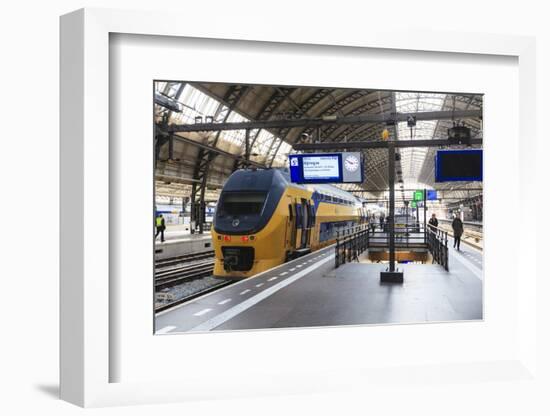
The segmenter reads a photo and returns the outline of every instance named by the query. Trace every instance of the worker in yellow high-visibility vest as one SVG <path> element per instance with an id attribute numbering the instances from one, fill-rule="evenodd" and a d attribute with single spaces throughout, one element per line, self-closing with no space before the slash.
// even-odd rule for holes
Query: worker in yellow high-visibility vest
<path id="1" fill-rule="evenodd" d="M 164 242 L 164 231 L 166 227 L 165 225 L 165 221 L 162 214 L 158 214 L 155 220 L 156 232 L 155 239 L 157 238 L 160 233 L 161 237 L 161 242 Z"/>

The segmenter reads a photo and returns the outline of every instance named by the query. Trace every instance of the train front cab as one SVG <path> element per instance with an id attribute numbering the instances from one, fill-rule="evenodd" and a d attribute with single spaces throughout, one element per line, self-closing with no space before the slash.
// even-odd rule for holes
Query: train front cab
<path id="1" fill-rule="evenodd" d="M 222 277 L 238 279 L 248 277 L 264 271 L 309 252 L 313 236 L 313 229 L 315 222 L 315 214 L 312 200 L 308 199 L 307 192 L 302 191 L 300 196 L 293 192 L 289 194 L 285 193 L 280 199 L 275 210 L 269 217 L 260 219 L 266 224 L 260 229 L 256 229 L 250 232 L 243 232 L 239 230 L 241 221 L 247 216 L 253 215 L 254 209 L 251 202 L 246 203 L 246 208 L 241 206 L 232 211 L 232 221 L 240 222 L 235 228 L 234 232 L 225 232 L 215 227 L 212 234 L 216 256 L 214 275 Z M 223 195 L 220 199 L 220 209 L 227 209 L 227 195 Z M 238 195 L 234 194 L 229 197 L 236 197 L 243 198 L 244 194 Z M 260 215 L 268 216 L 264 209 Z"/>
<path id="2" fill-rule="evenodd" d="M 237 171 L 228 180 L 220 196 L 217 209 L 212 233 L 215 257 L 214 275 L 238 279 L 251 276 L 281 264 L 298 254 L 307 252 L 311 239 L 314 214 L 313 203 L 310 199 L 311 193 L 304 188 L 289 186 L 288 180 L 279 172 L 275 170 L 263 171 Z"/>

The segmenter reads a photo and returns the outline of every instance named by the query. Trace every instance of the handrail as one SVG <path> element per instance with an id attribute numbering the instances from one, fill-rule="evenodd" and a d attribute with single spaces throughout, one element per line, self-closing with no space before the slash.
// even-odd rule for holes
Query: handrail
<path id="1" fill-rule="evenodd" d="M 448 232 L 438 227 L 428 224 L 428 227 L 426 235 L 426 241 L 429 249 L 432 255 L 433 260 L 432 263 L 437 263 L 444 267 L 447 272 L 449 270 L 448 257 Z"/>
<path id="2" fill-rule="evenodd" d="M 395 248 L 412 248 L 419 247 L 428 248 L 432 255 L 433 263 L 437 263 L 444 267 L 447 271 L 449 270 L 448 257 L 448 232 L 428 224 L 427 228 L 415 226 L 410 226 L 398 227 L 395 231 L 396 238 L 395 243 Z M 360 225 L 344 232 L 342 236 L 338 233 L 335 250 L 335 269 L 341 265 L 358 259 L 359 255 L 370 248 L 384 248 L 389 247 L 389 233 L 382 231 L 374 231 L 367 225 Z M 408 233 L 409 229 L 413 231 L 411 234 Z M 404 231 L 404 235 L 399 233 Z"/>
<path id="3" fill-rule="evenodd" d="M 341 238 L 338 236 L 336 240 L 335 257 L 335 268 L 337 268 L 341 265 L 354 260 L 358 260 L 358 256 L 368 248 L 369 230 L 368 224 L 353 227 L 353 232 L 346 235 Z"/>

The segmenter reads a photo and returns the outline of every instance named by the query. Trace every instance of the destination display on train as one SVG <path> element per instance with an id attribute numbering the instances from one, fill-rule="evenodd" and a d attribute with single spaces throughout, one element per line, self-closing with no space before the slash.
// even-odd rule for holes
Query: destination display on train
<path id="1" fill-rule="evenodd" d="M 342 153 L 308 154 L 289 155 L 289 160 L 291 179 L 293 183 L 358 183 L 363 182 L 363 166 L 360 152 L 344 152 Z"/>

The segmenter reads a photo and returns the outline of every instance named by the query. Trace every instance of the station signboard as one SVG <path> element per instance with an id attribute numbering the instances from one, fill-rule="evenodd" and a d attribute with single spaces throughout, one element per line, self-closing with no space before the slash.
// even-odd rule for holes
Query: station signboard
<path id="1" fill-rule="evenodd" d="M 413 200 L 416 201 L 422 201 L 424 198 L 424 191 L 422 190 L 415 190 L 413 194 Z"/>
<path id="2" fill-rule="evenodd" d="M 311 184 L 320 183 L 363 183 L 363 166 L 361 152 L 344 152 L 342 153 L 302 154 L 290 155 L 289 158 L 291 181 L 295 183 Z"/>

